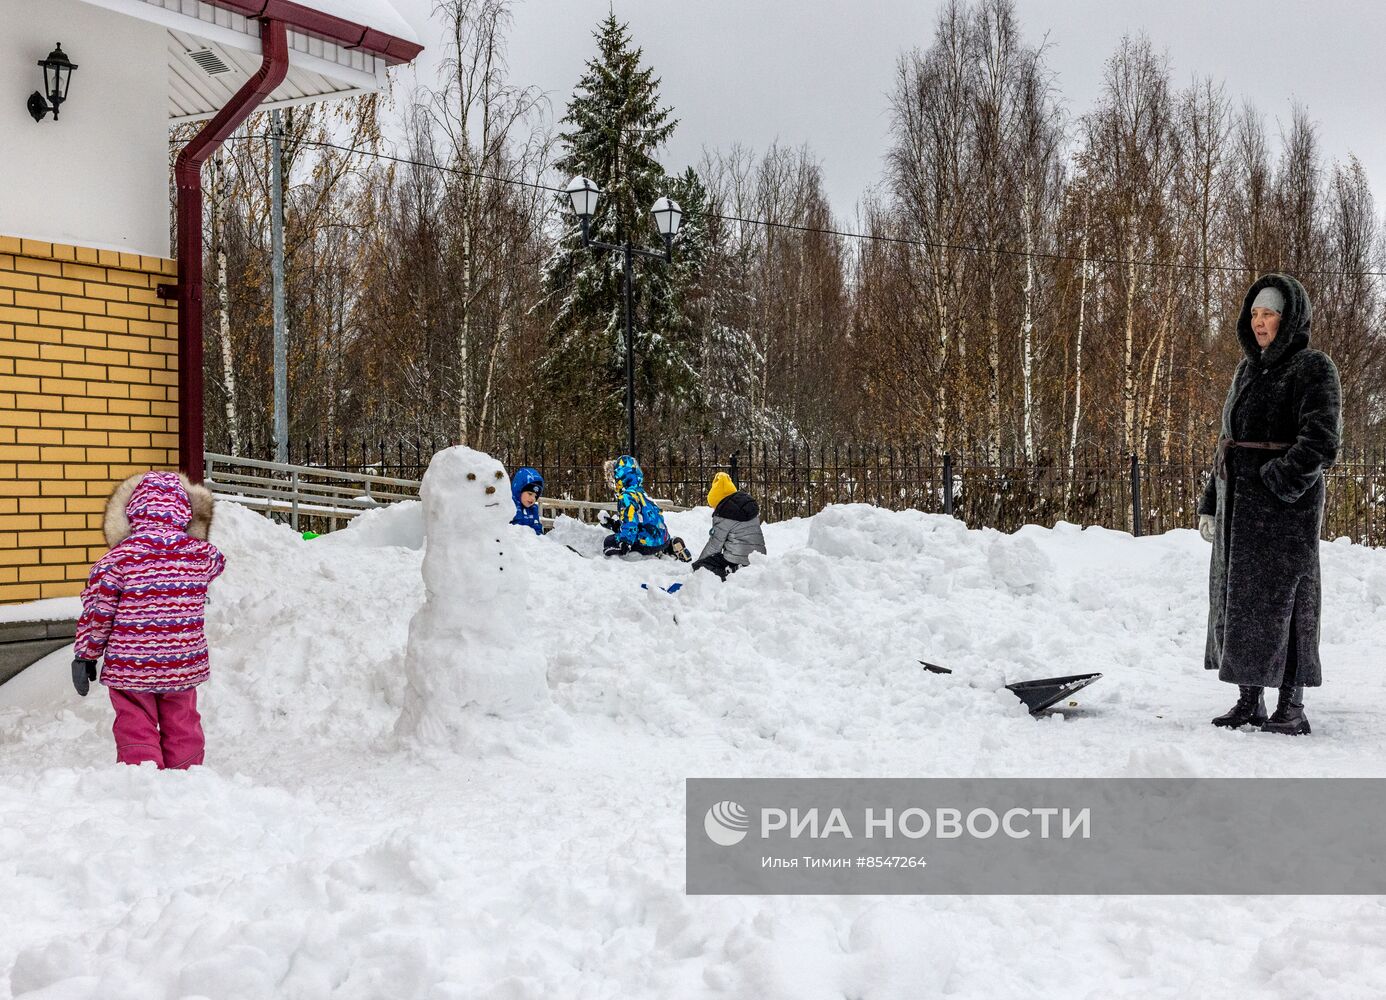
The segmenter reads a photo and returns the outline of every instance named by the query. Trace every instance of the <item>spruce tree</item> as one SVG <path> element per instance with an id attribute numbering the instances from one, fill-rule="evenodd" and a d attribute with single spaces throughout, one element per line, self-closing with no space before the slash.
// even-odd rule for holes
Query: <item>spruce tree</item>
<path id="1" fill-rule="evenodd" d="M 606 243 L 656 247 L 660 240 L 649 210 L 658 198 L 667 194 L 689 210 L 679 195 L 695 194 L 684 178 L 668 178 L 656 155 L 678 124 L 658 96 L 659 82 L 632 42 L 627 27 L 608 14 L 595 33 L 598 55 L 589 61 L 569 103 L 562 133 L 563 155 L 554 165 L 564 179 L 583 174 L 603 190 L 591 227 L 591 237 Z M 549 400 L 550 428 L 613 446 L 624 440 L 625 346 L 622 254 L 583 248 L 579 223 L 566 196 L 559 196 L 559 206 L 565 229 L 544 269 L 544 292 L 554 315 L 541 375 Z M 699 402 L 693 327 L 683 312 L 683 290 L 695 283 L 704 253 L 705 230 L 689 214 L 673 248 L 674 264 L 638 257 L 633 262 L 633 312 L 637 418 L 643 439 L 650 440 L 655 420 L 677 421 Z M 660 427 L 656 437 L 667 439 L 682 427 Z"/>
<path id="2" fill-rule="evenodd" d="M 698 383 L 701 406 L 697 422 L 698 432 L 726 442 L 746 437 L 774 438 L 779 428 L 754 402 L 753 383 L 764 362 L 745 320 L 754 313 L 753 296 L 727 245 L 729 222 L 723 218 L 722 205 L 713 199 L 699 175 L 691 168 L 678 178 L 675 197 L 685 209 L 684 228 L 695 251 L 685 254 L 675 265 L 689 267 L 688 281 L 679 283 L 681 315 L 686 316 L 698 348 Z"/>

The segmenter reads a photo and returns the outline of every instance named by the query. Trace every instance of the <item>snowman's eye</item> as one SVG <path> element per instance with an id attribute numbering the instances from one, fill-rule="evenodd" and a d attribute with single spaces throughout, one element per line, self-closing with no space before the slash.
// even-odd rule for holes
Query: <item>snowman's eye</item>
<path id="1" fill-rule="evenodd" d="M 503 478 L 503 473 L 499 470 L 494 473 L 495 479 L 499 480 Z"/>
<path id="2" fill-rule="evenodd" d="M 469 472 L 466 477 L 469 481 L 473 481 L 477 478 L 475 474 Z"/>

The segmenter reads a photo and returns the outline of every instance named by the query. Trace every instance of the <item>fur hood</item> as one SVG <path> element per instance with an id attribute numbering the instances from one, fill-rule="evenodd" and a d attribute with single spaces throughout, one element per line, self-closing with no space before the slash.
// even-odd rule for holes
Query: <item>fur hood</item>
<path id="1" fill-rule="evenodd" d="M 1307 291 L 1297 279 L 1287 274 L 1270 273 L 1263 276 L 1253 283 L 1245 296 L 1237 327 L 1238 336 L 1244 352 L 1253 365 L 1273 366 L 1309 345 L 1312 325 L 1312 307 Z M 1285 306 L 1276 337 L 1263 352 L 1257 343 L 1251 324 L 1252 303 L 1259 292 L 1266 287 L 1277 288 L 1285 298 Z"/>
<path id="2" fill-rule="evenodd" d="M 117 486 L 106 503 L 103 522 L 103 531 L 107 545 L 113 547 L 130 536 L 131 526 L 127 508 L 138 486 L 148 473 L 136 473 L 127 478 Z M 187 497 L 190 510 L 190 520 L 184 529 L 189 536 L 206 541 L 209 535 L 213 514 L 214 502 L 211 492 L 204 486 L 191 484 L 184 474 L 178 473 L 178 479 Z"/>

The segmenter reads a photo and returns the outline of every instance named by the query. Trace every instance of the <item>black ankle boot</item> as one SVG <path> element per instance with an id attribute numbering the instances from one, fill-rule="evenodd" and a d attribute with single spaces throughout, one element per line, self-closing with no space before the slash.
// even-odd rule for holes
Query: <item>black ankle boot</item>
<path id="1" fill-rule="evenodd" d="M 1239 687 L 1239 697 L 1233 708 L 1226 713 L 1212 720 L 1212 724 L 1216 726 L 1234 728 L 1249 724 L 1263 726 L 1267 721 L 1267 715 L 1263 692 L 1263 688 L 1243 685 Z"/>
<path id="2" fill-rule="evenodd" d="M 1288 735 L 1307 735 L 1311 733 L 1311 728 L 1303 707 L 1303 686 L 1282 686 L 1279 690 L 1279 696 L 1276 710 L 1266 722 L 1261 725 L 1262 731 Z"/>

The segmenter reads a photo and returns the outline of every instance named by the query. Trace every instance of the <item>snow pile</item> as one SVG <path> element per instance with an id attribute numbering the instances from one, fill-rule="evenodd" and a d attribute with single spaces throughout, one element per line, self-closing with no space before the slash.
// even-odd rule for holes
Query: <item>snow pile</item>
<path id="1" fill-rule="evenodd" d="M 1014 594 L 1035 594 L 1050 584 L 1054 576 L 1054 564 L 1031 538 L 1020 536 L 1001 536 L 992 540 L 987 557 L 987 565 L 993 579 Z"/>
<path id="2" fill-rule="evenodd" d="M 79 617 L 81 610 L 80 600 L 74 597 L 44 599 L 15 605 L 0 605 L 0 624 L 24 621 L 28 622 L 55 621 Z"/>
<path id="3" fill-rule="evenodd" d="M 1233 693 L 1202 669 L 1208 549 L 1191 530 L 1150 538 L 1066 525 L 1002 535 L 931 515 L 848 506 L 765 528 L 770 553 L 723 583 L 676 562 L 596 559 L 603 531 L 565 518 L 543 539 L 516 527 L 468 541 L 446 531 L 479 514 L 473 504 L 428 521 L 428 551 L 398 542 L 413 517 L 422 542 L 423 506 L 376 512 L 335 537 L 309 541 L 240 507 L 220 506 L 212 537 L 229 555 L 208 610 L 213 680 L 201 690 L 210 765 L 184 774 L 114 767 L 104 689 L 81 701 L 71 692 L 65 653 L 55 654 L 0 689 L 0 994 L 53 1000 L 206 997 L 523 998 L 633 996 L 890 1000 L 940 994 L 987 998 L 1115 996 L 1362 997 L 1386 995 L 1386 912 L 1376 898 L 990 897 L 685 897 L 684 780 L 691 776 L 1383 776 L 1386 553 L 1338 542 L 1323 547 L 1325 687 L 1310 693 L 1315 736 L 1294 741 L 1209 727 Z M 466 709 L 459 674 L 515 661 L 547 664 L 548 709 L 501 719 Z M 1004 682 L 1095 670 L 1105 676 L 1056 716 L 1032 720 Z M 449 681 L 421 694 L 449 737 L 398 743 L 394 733 L 417 677 Z M 710 510 L 670 515 L 670 528 L 697 550 L 710 527 Z M 502 559 L 528 576 L 527 592 L 487 586 Z M 431 674 L 410 643 L 415 616 L 438 664 Z M 950 676 L 923 672 L 918 659 L 952 667 Z M 686 582 L 675 596 L 638 585 Z M 472 600 L 503 615 L 472 614 Z"/>
<path id="4" fill-rule="evenodd" d="M 420 550 L 424 544 L 424 525 L 423 504 L 418 501 L 403 501 L 360 513 L 343 528 L 314 540 L 319 544 L 329 547 L 401 547 Z"/>

